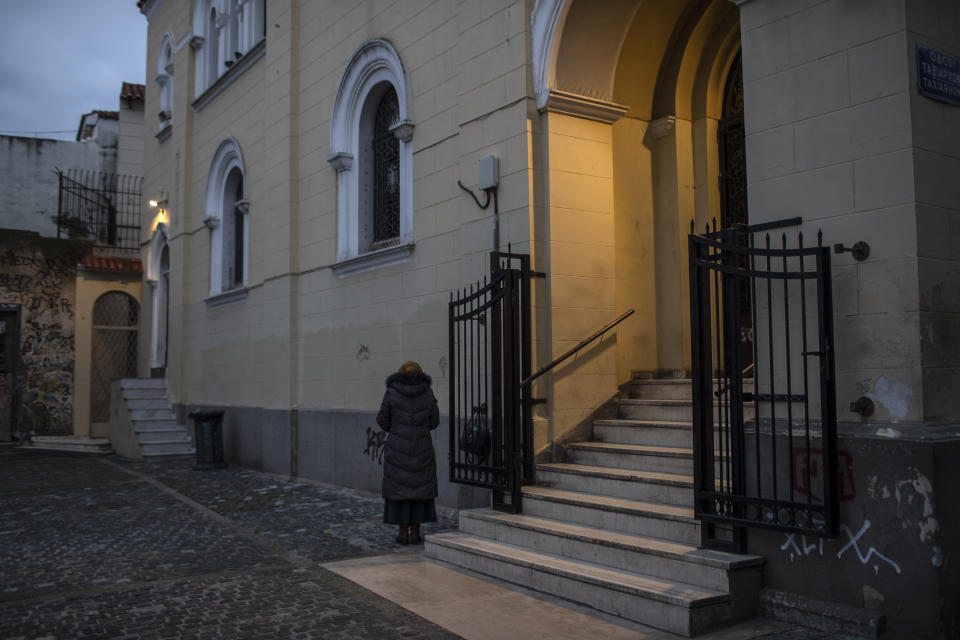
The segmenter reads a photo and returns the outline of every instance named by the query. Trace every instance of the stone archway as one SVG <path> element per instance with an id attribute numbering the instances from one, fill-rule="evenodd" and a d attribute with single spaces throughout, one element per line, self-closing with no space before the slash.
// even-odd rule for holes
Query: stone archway
<path id="1" fill-rule="evenodd" d="M 699 227 L 721 216 L 717 132 L 722 113 L 724 84 L 739 49 L 739 9 L 728 0 L 612 0 L 600 3 L 583 0 L 539 0 L 532 15 L 534 81 L 544 142 L 540 149 L 545 178 L 542 228 L 550 229 L 545 259 L 549 273 L 550 332 L 551 355 L 625 310 L 634 307 L 639 313 L 617 331 L 605 350 L 597 349 L 589 366 L 571 367 L 554 375 L 554 438 L 560 435 L 593 404 L 597 407 L 638 369 L 665 375 L 684 375 L 690 368 L 687 237 L 692 221 Z M 561 406 L 573 397 L 577 406 Z M 583 389 L 597 389 L 588 399 Z"/>
<path id="2" fill-rule="evenodd" d="M 162 222 L 157 226 L 151 239 L 147 278 L 148 283 L 152 288 L 151 309 L 150 357 L 150 377 L 165 377 L 167 364 L 169 328 L 170 274 L 170 250 L 166 227 Z"/>

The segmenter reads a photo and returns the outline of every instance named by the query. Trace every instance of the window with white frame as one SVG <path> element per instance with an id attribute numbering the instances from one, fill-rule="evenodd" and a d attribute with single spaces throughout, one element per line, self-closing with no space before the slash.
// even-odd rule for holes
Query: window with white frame
<path id="1" fill-rule="evenodd" d="M 158 58 L 158 72 L 156 80 L 160 88 L 160 100 L 158 118 L 158 132 L 162 132 L 172 124 L 173 97 L 173 76 L 174 72 L 173 55 L 173 43 L 172 38 L 169 33 L 164 35 L 161 45 L 160 54 Z"/>
<path id="2" fill-rule="evenodd" d="M 191 45 L 196 51 L 196 80 L 195 95 L 200 96 L 223 75 L 240 64 L 248 52 L 255 48 L 265 38 L 265 0 L 196 0 Z"/>
<path id="3" fill-rule="evenodd" d="M 338 172 L 338 235 L 337 262 L 331 266 L 339 276 L 403 262 L 409 259 L 413 245 L 412 145 L 413 126 L 410 114 L 409 84 L 398 54 L 388 41 L 377 39 L 366 43 L 354 54 L 341 79 L 331 118 L 331 152 L 328 160 Z"/>
<path id="4" fill-rule="evenodd" d="M 246 188 L 247 183 L 241 150 L 237 141 L 231 138 L 221 143 L 212 161 L 207 183 L 205 224 L 210 230 L 210 296 L 214 297 L 233 292 L 245 291 L 248 276 L 249 224 L 248 219 L 249 207 Z"/>

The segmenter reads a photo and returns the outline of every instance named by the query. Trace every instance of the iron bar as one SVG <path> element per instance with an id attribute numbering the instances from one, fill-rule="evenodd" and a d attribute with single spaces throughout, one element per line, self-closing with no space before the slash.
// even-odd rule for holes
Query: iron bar
<path id="1" fill-rule="evenodd" d="M 595 340 L 627 318 L 635 313 L 635 309 L 630 309 L 622 314 L 616 319 L 609 323 L 589 337 L 583 340 L 578 344 L 535 373 L 524 379 L 520 384 L 521 387 L 526 387 L 534 380 L 551 370 L 577 352 Z"/>

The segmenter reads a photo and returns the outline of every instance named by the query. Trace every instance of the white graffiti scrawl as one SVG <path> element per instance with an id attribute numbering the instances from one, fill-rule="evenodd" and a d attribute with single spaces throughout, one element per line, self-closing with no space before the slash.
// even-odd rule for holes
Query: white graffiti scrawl
<path id="1" fill-rule="evenodd" d="M 880 553 L 875 547 L 871 546 L 864 552 L 860 546 L 861 541 L 871 526 L 871 520 L 865 520 L 861 528 L 855 535 L 847 525 L 840 525 L 840 529 L 847 537 L 847 542 L 835 555 L 840 560 L 848 550 L 853 549 L 862 564 L 866 564 L 874 558 L 882 560 L 890 565 L 895 570 L 897 574 L 901 574 L 901 568 L 897 563 Z M 786 534 L 786 538 L 780 549 L 789 553 L 791 561 L 797 558 L 805 557 L 815 553 L 822 557 L 824 553 L 824 542 L 822 538 L 816 542 L 808 543 L 806 536 L 800 536 L 798 541 L 798 534 Z M 873 564 L 874 573 L 879 574 L 879 564 Z"/>
<path id="2" fill-rule="evenodd" d="M 864 524 L 856 535 L 845 525 L 841 525 L 840 529 L 847 534 L 849 541 L 837 554 L 838 560 L 848 549 L 853 548 L 862 564 L 867 564 L 870 560 L 874 556 L 886 562 L 895 569 L 897 574 L 901 574 L 901 568 L 897 563 L 878 552 L 873 546 L 869 547 L 865 555 L 861 550 L 858 543 L 871 525 L 871 520 L 865 520 Z M 876 564 L 873 565 L 875 573 L 879 573 L 879 566 Z"/>

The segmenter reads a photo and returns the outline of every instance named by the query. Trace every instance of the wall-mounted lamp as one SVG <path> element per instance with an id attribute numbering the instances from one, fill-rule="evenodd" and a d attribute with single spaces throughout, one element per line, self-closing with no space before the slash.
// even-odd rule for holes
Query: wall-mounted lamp
<path id="1" fill-rule="evenodd" d="M 151 199 L 148 203 L 151 208 L 155 208 L 166 209 L 168 201 L 168 195 L 166 191 L 161 191 L 160 196 L 156 199 Z"/>

